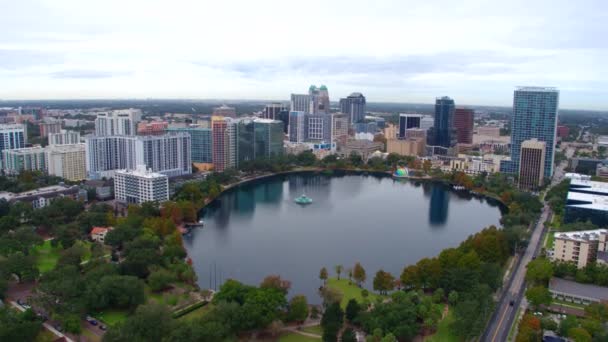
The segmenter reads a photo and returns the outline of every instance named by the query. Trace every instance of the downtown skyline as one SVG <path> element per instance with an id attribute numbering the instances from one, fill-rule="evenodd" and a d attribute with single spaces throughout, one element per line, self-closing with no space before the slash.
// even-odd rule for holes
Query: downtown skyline
<path id="1" fill-rule="evenodd" d="M 608 110 L 608 69 L 603 63 L 608 54 L 604 37 L 608 30 L 602 23 L 606 16 L 603 2 L 588 0 L 587 6 L 561 1 L 559 6 L 549 1 L 496 3 L 488 1 L 465 1 L 456 5 L 438 0 L 432 5 L 381 0 L 373 9 L 355 1 L 310 2 L 296 8 L 280 1 L 208 3 L 186 1 L 175 4 L 163 1 L 97 2 L 28 0 L 0 5 L 10 29 L 0 32 L 0 100 L 53 99 L 171 98 L 180 99 L 286 99 L 289 93 L 299 93 L 309 84 L 327 84 L 332 102 L 355 91 L 363 93 L 372 102 L 432 103 L 437 96 L 449 95 L 459 104 L 511 106 L 513 90 L 519 85 L 554 86 L 562 91 L 561 108 Z M 294 8 L 300 19 L 293 19 Z"/>

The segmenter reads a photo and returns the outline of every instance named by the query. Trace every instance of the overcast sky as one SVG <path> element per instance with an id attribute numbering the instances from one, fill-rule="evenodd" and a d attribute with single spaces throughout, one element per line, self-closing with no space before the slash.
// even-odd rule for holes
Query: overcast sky
<path id="1" fill-rule="evenodd" d="M 332 101 L 359 90 L 372 102 L 383 101 L 433 103 L 435 96 L 450 95 L 458 104 L 511 105 L 513 89 L 518 85 L 555 86 L 560 89 L 560 108 L 608 109 L 608 2 L 601 0 L 491 0 L 399 1 L 377 0 L 274 1 L 256 0 L 162 0 L 0 0 L 0 99 L 103 98 L 162 98 L 288 99 L 290 93 L 306 92 L 310 84 L 327 84 Z"/>

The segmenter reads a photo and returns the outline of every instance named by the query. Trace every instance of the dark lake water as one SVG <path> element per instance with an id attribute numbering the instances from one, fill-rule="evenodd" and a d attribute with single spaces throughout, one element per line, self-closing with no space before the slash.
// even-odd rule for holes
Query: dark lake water
<path id="1" fill-rule="evenodd" d="M 501 212 L 496 202 L 451 191 L 447 186 L 435 183 L 395 180 L 389 177 L 366 175 L 329 176 L 309 173 L 284 176 L 276 176 L 240 186 L 223 194 L 201 212 L 206 225 L 183 239 L 197 273 L 199 285 L 203 288 L 214 288 L 229 277 L 256 286 L 266 275 L 277 274 L 293 283 L 290 295 L 305 294 L 311 303 L 319 302 L 317 291 L 319 284 L 318 274 L 321 267 L 326 266 L 333 277 L 333 265 L 342 264 L 345 269 L 359 261 L 367 271 L 369 289 L 376 271 L 382 268 L 398 277 L 405 265 L 416 263 L 419 259 L 436 255 L 444 248 L 456 246 L 470 235 L 490 225 L 498 225 Z M 304 193 L 315 201 L 306 207 L 295 204 L 293 199 Z"/>

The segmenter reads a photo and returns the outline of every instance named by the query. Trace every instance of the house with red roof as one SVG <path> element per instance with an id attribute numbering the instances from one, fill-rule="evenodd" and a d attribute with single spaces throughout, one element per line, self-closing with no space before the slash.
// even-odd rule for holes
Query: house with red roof
<path id="1" fill-rule="evenodd" d="M 104 244 L 106 234 L 113 228 L 109 227 L 93 227 L 90 233 L 91 240 L 97 242 Z"/>

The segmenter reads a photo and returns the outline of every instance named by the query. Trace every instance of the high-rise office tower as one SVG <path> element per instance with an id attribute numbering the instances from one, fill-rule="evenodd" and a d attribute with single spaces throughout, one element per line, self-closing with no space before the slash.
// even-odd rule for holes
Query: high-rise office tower
<path id="1" fill-rule="evenodd" d="M 46 154 L 48 174 L 64 178 L 70 181 L 80 181 L 85 180 L 87 176 L 86 167 L 86 151 L 85 144 L 67 144 L 65 145 L 51 145 L 46 148 Z"/>
<path id="2" fill-rule="evenodd" d="M 455 105 L 454 100 L 446 96 L 436 99 L 434 123 L 432 138 L 432 145 L 447 148 L 453 147 L 456 143 L 456 139 L 454 125 L 454 117 Z"/>
<path id="3" fill-rule="evenodd" d="M 131 136 L 136 134 L 137 130 L 137 124 L 141 119 L 141 110 L 137 109 L 128 109 L 124 110 L 115 110 L 108 112 L 99 112 L 95 121 L 95 136 L 111 136 L 118 135 Z"/>
<path id="4" fill-rule="evenodd" d="M 456 130 L 457 139 L 457 143 L 464 144 L 472 144 L 473 142 L 474 113 L 473 109 L 460 107 L 456 107 L 454 114 L 454 126 Z"/>
<path id="5" fill-rule="evenodd" d="M 236 118 L 236 110 L 234 107 L 230 107 L 224 104 L 224 105 L 217 107 L 216 106 L 213 110 L 213 116 L 220 116 L 227 117 Z"/>
<path id="6" fill-rule="evenodd" d="M 545 172 L 545 163 L 546 143 L 535 139 L 531 139 L 522 142 L 521 145 L 519 165 L 519 188 L 527 190 L 535 190 L 542 186 Z"/>
<path id="7" fill-rule="evenodd" d="M 355 92 L 350 94 L 347 98 L 340 99 L 340 111 L 348 116 L 351 125 L 352 124 L 357 123 L 361 121 L 365 118 L 366 108 L 366 99 L 361 93 Z"/>
<path id="8" fill-rule="evenodd" d="M 189 134 L 191 138 L 191 158 L 193 163 L 212 163 L 212 129 L 199 127 L 195 125 L 192 125 L 188 127 L 182 127 L 168 128 L 167 132 L 181 132 Z"/>
<path id="9" fill-rule="evenodd" d="M 318 89 L 317 94 L 318 92 L 318 98 L 317 105 L 316 109 L 314 113 L 317 114 L 329 114 L 331 110 L 330 105 L 330 100 L 329 96 L 328 89 L 325 85 L 321 85 Z"/>
<path id="10" fill-rule="evenodd" d="M 546 143 L 544 177 L 551 178 L 553 173 L 553 169 L 556 131 L 559 102 L 559 92 L 556 88 L 546 87 L 518 87 L 514 93 L 513 113 L 511 127 L 511 160 L 508 162 L 501 163 L 501 172 L 514 173 L 519 173 L 519 168 L 521 145 L 523 141 L 535 138 Z"/>
<path id="11" fill-rule="evenodd" d="M 311 107 L 311 95 L 303 94 L 291 94 L 290 108 L 290 112 L 295 112 L 293 111 L 308 113 L 312 113 L 313 111 Z"/>
<path id="12" fill-rule="evenodd" d="M 154 202 L 161 203 L 169 199 L 169 184 L 167 175 L 154 172 L 150 169 L 147 169 L 145 165 L 138 165 L 135 170 L 117 170 L 114 181 L 115 191 L 115 196 L 118 201 L 131 204 L 139 204 L 147 202 Z"/>
<path id="13" fill-rule="evenodd" d="M 58 133 L 50 133 L 48 136 L 48 144 L 52 146 L 55 145 L 61 145 L 76 144 L 80 143 L 80 134 L 78 131 L 66 130 L 62 130 Z"/>
<path id="14" fill-rule="evenodd" d="M 291 111 L 289 118 L 289 142 L 299 143 L 304 142 L 306 138 L 306 113 L 303 111 Z"/>
<path id="15" fill-rule="evenodd" d="M 26 137 L 25 130 L 25 126 L 21 124 L 2 124 L 0 127 L 0 156 L 2 155 L 1 152 L 5 150 L 16 149 L 25 147 Z"/>
<path id="16" fill-rule="evenodd" d="M 428 131 L 430 129 L 433 127 L 434 127 L 434 118 L 431 116 L 427 115 L 423 115 L 420 122 L 420 128 Z"/>
<path id="17" fill-rule="evenodd" d="M 349 117 L 345 114 L 334 114 L 333 117 L 332 132 L 333 130 L 332 137 L 332 142 L 340 139 L 344 139 L 348 136 L 349 126 Z"/>
<path id="18" fill-rule="evenodd" d="M 279 120 L 280 114 L 283 111 L 287 110 L 286 106 L 284 104 L 280 103 L 270 103 L 272 104 L 267 104 L 262 112 L 262 118 L 274 120 Z"/>
<path id="19" fill-rule="evenodd" d="M 399 119 L 399 125 L 398 138 L 403 139 L 407 138 L 406 134 L 408 129 L 417 128 L 421 128 L 421 123 L 422 115 L 418 114 L 400 114 Z"/>
<path id="20" fill-rule="evenodd" d="M 309 141 L 318 142 L 331 142 L 332 136 L 332 129 L 333 119 L 332 115 L 324 114 L 313 114 L 309 115 L 306 115 L 306 135 L 305 140 Z"/>
<path id="21" fill-rule="evenodd" d="M 254 151 L 254 158 L 269 158 L 278 156 L 283 154 L 283 140 L 284 136 L 283 131 L 283 124 L 280 120 L 260 119 L 254 119 L 254 140 L 255 144 Z"/>

